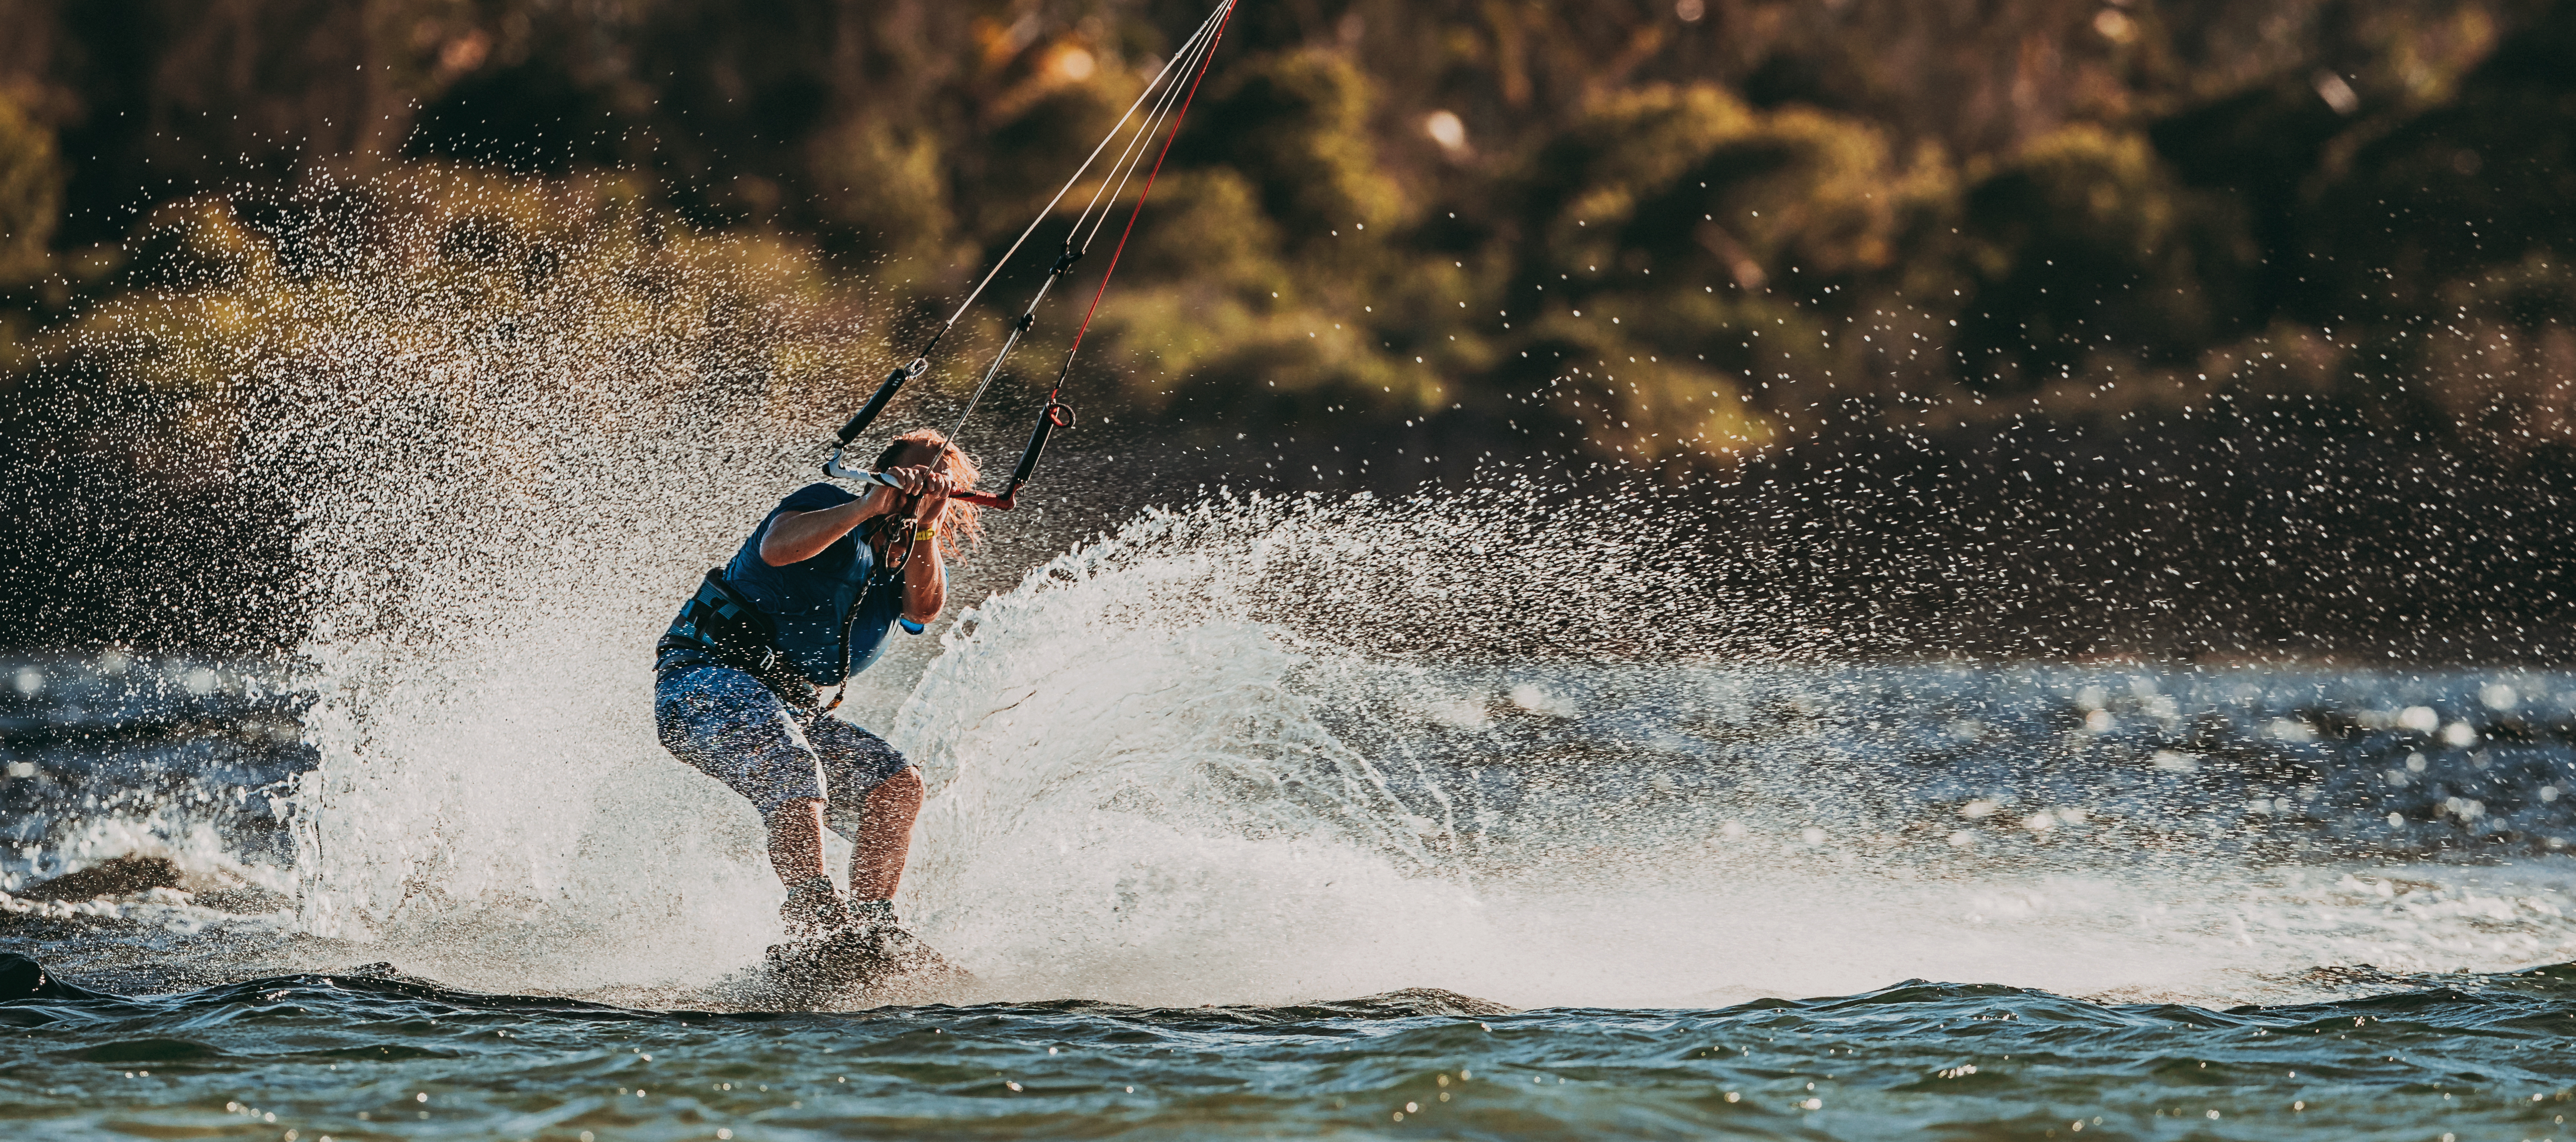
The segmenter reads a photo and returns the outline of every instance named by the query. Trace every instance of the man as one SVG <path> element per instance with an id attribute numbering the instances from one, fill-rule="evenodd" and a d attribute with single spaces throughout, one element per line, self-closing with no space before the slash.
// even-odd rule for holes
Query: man
<path id="1" fill-rule="evenodd" d="M 898 886 L 924 787 L 908 760 L 871 732 L 830 715 L 819 688 L 838 687 L 879 658 L 894 626 L 918 635 L 944 608 L 944 554 L 955 554 L 957 539 L 976 535 L 976 508 L 947 499 L 950 492 L 971 489 L 979 473 L 968 457 L 933 430 L 899 436 L 878 458 L 874 468 L 902 485 L 858 496 L 829 483 L 809 485 L 786 497 L 753 531 L 727 566 L 710 572 L 657 647 L 655 710 L 659 739 L 673 754 L 750 799 L 767 826 L 769 860 L 789 892 L 781 913 L 791 942 L 854 928 L 895 929 L 892 897 Z M 837 890 L 823 862 L 822 832 L 827 826 L 854 844 L 847 899 Z"/>

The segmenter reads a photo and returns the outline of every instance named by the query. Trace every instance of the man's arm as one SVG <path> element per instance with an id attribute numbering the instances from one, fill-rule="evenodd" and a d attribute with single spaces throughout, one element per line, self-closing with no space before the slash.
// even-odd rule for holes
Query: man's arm
<path id="1" fill-rule="evenodd" d="M 944 566 L 937 538 L 913 539 L 906 537 L 913 549 L 905 566 L 903 617 L 914 624 L 925 624 L 935 619 L 944 608 L 945 588 Z M 937 518 L 932 513 L 924 512 L 926 518 Z"/>
<path id="2" fill-rule="evenodd" d="M 925 624 L 935 619 L 944 607 L 945 589 L 944 564 L 934 530 L 937 522 L 944 520 L 946 487 L 925 497 L 919 506 L 920 532 L 898 538 L 913 548 L 905 564 L 905 575 L 903 617 L 914 625 Z"/>
<path id="3" fill-rule="evenodd" d="M 814 511 L 780 513 L 770 524 L 758 549 L 761 560 L 771 566 L 784 566 L 810 559 L 867 520 L 893 511 L 899 493 L 894 489 L 877 487 L 864 497 L 836 507 Z M 949 486 L 945 475 L 924 467 L 889 468 L 885 474 L 905 483 L 905 493 L 944 496 Z"/>

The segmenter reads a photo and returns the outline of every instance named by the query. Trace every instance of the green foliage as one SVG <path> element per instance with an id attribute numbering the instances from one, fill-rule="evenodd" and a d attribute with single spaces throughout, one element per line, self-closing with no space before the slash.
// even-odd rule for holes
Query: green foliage
<path id="1" fill-rule="evenodd" d="M 2447 309 L 2453 282 L 2479 278 L 2488 268 L 2514 266 L 2529 257 L 2554 257 L 2563 264 L 2576 250 L 2576 216 L 2566 206 L 2576 200 L 2576 72 L 2567 62 L 2576 50 L 2576 9 L 2557 4 L 2540 24 L 2510 39 L 2464 80 L 2453 98 L 2353 149 L 2338 180 L 2320 188 L 2315 206 L 2317 228 L 2332 233 L 2339 257 L 2331 269 L 2338 314 L 2367 312 L 2390 322 Z M 2576 313 L 2563 308 L 2553 312 L 2562 322 Z"/>
<path id="2" fill-rule="evenodd" d="M 1830 345 L 1827 329 L 1866 299 L 1905 287 L 1905 253 L 1918 253 L 1923 228 L 1949 211 L 1954 179 L 1936 150 L 1925 148 L 1903 162 L 1881 129 L 1848 117 L 1796 106 L 1763 112 L 1712 86 L 1656 87 L 1610 99 L 1528 159 L 1525 223 L 1545 241 L 1525 254 L 1526 289 L 1544 313 L 1531 332 L 1535 347 L 1600 381 L 1558 386 L 1550 403 L 1600 452 L 1686 464 L 1744 454 L 1778 438 L 1757 394 L 1794 379 L 1853 377 L 1854 359 Z"/>
<path id="3" fill-rule="evenodd" d="M 746 389 L 791 416 L 826 420 L 844 397 L 847 363 L 867 353 L 854 330 L 859 300 L 822 269 L 810 245 L 757 233 L 709 233 L 641 200 L 634 185 L 613 176 L 542 180 L 416 163 L 355 186 L 316 186 L 293 205 L 369 222 L 336 228 L 298 248 L 246 222 L 233 202 L 214 196 L 170 205 L 145 227 L 158 285 L 126 291 L 53 331 L 48 353 L 64 376 L 107 376 L 120 388 L 174 396 L 153 406 L 179 411 L 161 456 L 226 455 L 241 439 L 256 402 L 274 391 L 293 392 L 310 369 L 390 370 L 418 380 L 420 398 L 470 407 L 498 368 L 549 378 L 567 416 L 616 416 L 636 385 L 698 386 L 715 398 Z"/>
<path id="4" fill-rule="evenodd" d="M 54 259 L 49 245 L 60 214 L 64 177 L 52 133 L 29 119 L 14 103 L 0 94 L 0 292 L 31 284 L 51 270 Z M 30 342 L 36 331 L 35 317 L 22 309 L 0 307 L 0 378 L 17 373 L 35 364 Z"/>
<path id="5" fill-rule="evenodd" d="M 2259 257 L 2226 205 L 2181 187 L 2143 136 L 2080 123 L 2038 139 L 1969 190 L 1964 203 L 1965 262 L 1971 289 L 1962 305 L 1958 352 L 1967 367 L 1966 379 L 1986 391 L 2025 390 L 2074 373 L 2091 353 L 2110 346 L 2161 360 L 2178 360 L 2230 328 L 2233 297 L 2212 297 L 2213 285 L 2241 272 Z"/>
<path id="6" fill-rule="evenodd" d="M 0 94 L 0 288 L 23 285 L 46 273 L 52 260 L 49 247 L 61 210 L 65 176 L 52 132 L 32 120 L 11 101 Z"/>
<path id="7" fill-rule="evenodd" d="M 2034 395 L 2039 410 L 2105 409 L 2099 393 L 2185 404 L 2227 387 L 2458 388 L 2413 406 L 2458 426 L 2548 404 L 2549 338 L 2571 318 L 2555 277 L 2576 243 L 2563 203 L 2576 193 L 2576 8 L 2372 0 L 2344 16 L 2275 1 L 2189 12 L 2043 0 L 2001 20 L 1967 0 L 1840 9 L 1709 5 L 1688 22 L 1668 2 L 1357 1 L 1321 8 L 1247 7 L 1227 35 L 1087 349 L 1080 383 L 1117 406 L 1176 425 L 1304 422 L 1327 408 L 1382 424 L 1433 419 L 1670 469 L 1724 464 L 1843 415 L 1974 417 L 2001 394 Z M 170 12 L 146 34 L 62 8 L 0 86 L 0 291 L 76 265 L 0 305 L 6 329 L 102 328 L 106 282 L 137 292 L 125 308 L 222 298 L 305 287 L 206 185 L 298 186 L 327 174 L 355 187 L 470 195 L 479 206 L 445 223 L 439 255 L 501 284 L 613 215 L 648 233 L 727 234 L 732 255 L 805 269 L 734 277 L 794 303 L 861 296 L 876 357 L 990 263 L 1175 46 L 1181 15 L 1147 4 L 777 4 L 752 10 L 694 0 L 638 0 L 615 14 L 532 0 L 406 0 L 353 7 L 269 2 Z M 2416 333 L 2465 315 L 2521 338 L 2502 387 L 2452 365 Z M 795 369 L 750 371 L 791 388 L 853 364 L 791 337 Z M 1018 304 L 1008 277 L 972 325 L 990 333 Z M 150 204 L 64 213 L 66 176 L 85 202 Z M 1071 324 L 1050 308 L 1031 350 Z M 1057 209 L 1067 218 L 1100 187 L 1084 183 Z"/>
<path id="8" fill-rule="evenodd" d="M 956 237 L 946 184 L 946 170 L 937 141 L 924 132 L 904 132 L 895 124 L 877 118 L 855 118 L 815 141 L 815 167 L 819 176 L 844 188 L 826 199 L 825 215 L 828 220 L 866 233 L 868 247 L 896 263 L 944 264 L 952 254 Z"/>
<path id="9" fill-rule="evenodd" d="M 1373 226 L 1383 235 L 1411 213 L 1404 189 L 1385 172 L 1371 128 L 1372 84 L 1347 57 L 1318 49 L 1231 62 L 1199 122 L 1196 156 L 1234 168 L 1260 190 L 1262 208 L 1295 244 L 1328 243 L 1331 230 L 1344 229 L 1356 235 Z"/>

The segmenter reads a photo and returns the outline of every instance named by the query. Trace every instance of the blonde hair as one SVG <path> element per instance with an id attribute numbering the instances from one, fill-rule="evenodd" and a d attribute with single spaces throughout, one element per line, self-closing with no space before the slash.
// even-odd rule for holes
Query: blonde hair
<path id="1" fill-rule="evenodd" d="M 893 465 L 905 449 L 916 447 L 930 451 L 945 461 L 954 488 L 959 491 L 971 491 L 980 476 L 980 467 L 942 433 L 934 429 L 922 428 L 895 436 L 877 458 L 874 469 L 882 471 Z M 969 546 L 980 547 L 983 537 L 978 506 L 951 499 L 943 502 L 940 519 L 921 521 L 923 525 L 937 529 L 939 549 L 944 558 L 959 559 Z"/>

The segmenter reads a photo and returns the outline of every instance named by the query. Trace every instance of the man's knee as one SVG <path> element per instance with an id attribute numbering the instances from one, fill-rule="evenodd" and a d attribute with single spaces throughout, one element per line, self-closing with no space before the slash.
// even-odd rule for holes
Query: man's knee
<path id="1" fill-rule="evenodd" d="M 916 770 L 909 767 L 877 783 L 855 801 L 834 801 L 826 813 L 826 825 L 846 839 L 856 841 L 871 827 L 909 829 L 924 799 L 924 786 Z"/>
<path id="2" fill-rule="evenodd" d="M 916 768 L 907 767 L 879 784 L 868 796 L 869 808 L 910 813 L 918 810 L 924 798 L 925 788 Z"/>

